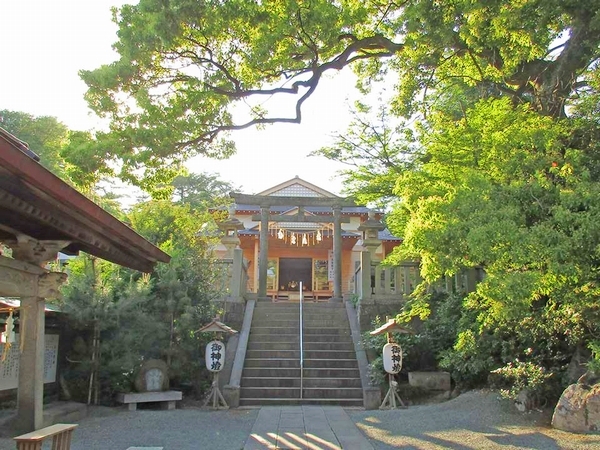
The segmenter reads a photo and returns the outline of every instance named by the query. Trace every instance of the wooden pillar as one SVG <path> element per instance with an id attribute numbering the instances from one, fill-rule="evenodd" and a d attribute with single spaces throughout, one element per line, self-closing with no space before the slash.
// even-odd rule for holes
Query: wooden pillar
<path id="1" fill-rule="evenodd" d="M 43 298 L 35 297 L 22 297 L 20 313 L 21 320 L 19 331 L 23 344 L 19 362 L 18 390 L 17 403 L 18 427 L 30 431 L 43 427 L 43 391 L 45 340 L 45 302 Z"/>
<path id="2" fill-rule="evenodd" d="M 67 278 L 67 274 L 51 272 L 41 268 L 46 262 L 55 259 L 59 250 L 65 247 L 69 243 L 64 241 L 39 241 L 29 238 L 20 236 L 16 242 L 6 242 L 13 250 L 12 254 L 14 259 L 35 267 L 40 268 L 41 272 L 31 278 L 27 286 L 19 286 L 21 300 L 20 317 L 20 336 L 21 342 L 14 345 L 22 345 L 22 351 L 20 355 L 17 402 L 17 429 L 24 432 L 36 430 L 43 427 L 44 360 L 45 352 L 45 298 L 53 298 L 59 296 L 59 287 Z"/>
<path id="3" fill-rule="evenodd" d="M 259 271 L 259 281 L 258 298 L 260 299 L 267 298 L 267 281 L 268 259 L 268 229 L 269 207 L 261 206 L 260 242 Z"/>
<path id="4" fill-rule="evenodd" d="M 253 292 L 258 292 L 259 266 L 258 261 L 259 263 L 259 240 L 255 235 L 254 237 L 254 264 L 252 265 L 253 269 L 253 280 L 252 284 L 253 288 Z"/>
<path id="5" fill-rule="evenodd" d="M 333 244 L 333 254 L 334 258 L 333 262 L 334 274 L 334 282 L 333 299 L 340 301 L 342 298 L 342 244 L 341 214 L 341 206 L 333 206 L 334 231 Z"/>

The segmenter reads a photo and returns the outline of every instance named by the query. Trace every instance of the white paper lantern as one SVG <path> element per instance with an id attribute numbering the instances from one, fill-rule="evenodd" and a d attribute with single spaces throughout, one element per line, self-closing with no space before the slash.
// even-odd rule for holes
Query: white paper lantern
<path id="1" fill-rule="evenodd" d="M 387 373 L 394 374 L 399 373 L 402 368 L 402 349 L 400 345 L 395 343 L 387 343 L 383 348 L 383 359 L 384 369 Z"/>
<path id="2" fill-rule="evenodd" d="M 225 359 L 225 345 L 220 341 L 216 340 L 208 343 L 206 347 L 205 357 L 206 367 L 209 371 L 213 372 L 217 372 L 221 371 L 224 365 Z"/>

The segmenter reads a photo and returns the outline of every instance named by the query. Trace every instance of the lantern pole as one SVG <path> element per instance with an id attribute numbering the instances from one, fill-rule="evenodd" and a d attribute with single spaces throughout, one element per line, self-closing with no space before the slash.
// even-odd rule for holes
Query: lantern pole
<path id="1" fill-rule="evenodd" d="M 238 332 L 219 321 L 218 315 L 212 322 L 204 326 L 195 332 L 214 332 L 215 339 L 207 344 L 205 357 L 207 369 L 213 372 L 213 380 L 211 386 L 211 390 L 208 395 L 204 404 L 205 407 L 212 402 L 212 409 L 228 409 L 229 407 L 222 394 L 219 388 L 219 373 L 223 366 L 225 359 L 225 346 L 222 341 L 223 337 L 223 333 L 233 334 Z"/>
<path id="2" fill-rule="evenodd" d="M 406 406 L 403 402 L 396 390 L 397 384 L 394 378 L 394 374 L 388 372 L 388 380 L 389 388 L 379 409 L 397 409 L 399 404 L 401 408 L 406 408 Z M 391 334 L 391 330 L 394 328 L 388 327 L 386 330 L 386 339 L 388 344 L 394 343 Z M 389 317 L 386 317 L 386 322 L 390 323 Z"/>

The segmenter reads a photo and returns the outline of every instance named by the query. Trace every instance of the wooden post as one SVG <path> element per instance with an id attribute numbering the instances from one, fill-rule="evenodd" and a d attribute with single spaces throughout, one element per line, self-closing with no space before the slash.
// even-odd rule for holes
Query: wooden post
<path id="1" fill-rule="evenodd" d="M 341 206 L 333 206 L 334 227 L 333 248 L 333 253 L 334 259 L 333 263 L 334 269 L 334 285 L 333 298 L 339 302 L 342 298 L 342 239 L 341 232 L 342 234 L 341 223 Z"/>
<path id="2" fill-rule="evenodd" d="M 268 259 L 268 229 L 269 207 L 261 206 L 260 242 L 259 269 L 259 280 L 258 299 L 262 299 L 267 297 L 267 281 Z"/>

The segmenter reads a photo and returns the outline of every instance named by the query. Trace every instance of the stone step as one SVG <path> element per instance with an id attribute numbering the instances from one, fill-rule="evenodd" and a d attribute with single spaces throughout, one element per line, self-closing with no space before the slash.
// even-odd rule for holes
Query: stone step
<path id="1" fill-rule="evenodd" d="M 299 330 L 300 323 L 299 319 L 291 320 L 287 319 L 254 318 L 253 319 L 252 328 L 287 328 L 297 330 Z M 337 329 L 350 330 L 348 320 L 320 318 L 322 319 L 314 319 L 310 321 L 304 321 L 303 327 L 305 330 L 309 328 L 332 329 Z"/>
<path id="2" fill-rule="evenodd" d="M 331 328 L 327 328 L 308 326 L 303 326 L 303 333 L 305 336 L 310 335 L 338 335 L 351 336 L 351 331 L 347 322 L 346 323 L 347 326 L 341 327 Z"/>
<path id="3" fill-rule="evenodd" d="M 256 367 L 254 368 L 267 367 L 294 368 L 300 368 L 300 362 L 298 358 L 280 358 L 276 359 L 254 358 L 246 358 L 244 367 Z M 327 369 L 350 368 L 357 368 L 358 366 L 356 359 L 339 359 L 335 360 L 327 359 L 306 359 L 303 366 L 307 369 Z"/>
<path id="4" fill-rule="evenodd" d="M 334 360 L 330 359 L 304 359 L 304 367 L 308 369 L 319 368 L 337 369 L 338 368 L 358 368 L 357 360 L 354 358 L 350 359 L 338 359 Z"/>
<path id="5" fill-rule="evenodd" d="M 244 387 L 242 383 L 240 390 L 240 398 L 300 398 L 300 389 L 292 387 Z M 318 387 L 312 388 L 305 387 L 303 390 L 303 397 L 309 399 L 331 398 L 346 399 L 362 399 L 363 395 L 362 388 L 322 388 Z"/>
<path id="6" fill-rule="evenodd" d="M 246 357 L 250 359 L 261 358 L 265 359 L 278 358 L 293 358 L 300 359 L 300 349 L 292 350 L 277 350 L 261 349 L 259 350 L 248 350 L 246 353 Z M 354 351 L 332 350 L 310 350 L 304 349 L 304 359 L 328 359 L 332 360 L 345 359 L 352 359 L 356 356 Z"/>
<path id="7" fill-rule="evenodd" d="M 304 334 L 303 339 L 306 343 L 310 342 L 321 343 L 343 343 L 352 342 L 351 334 Z"/>
<path id="8" fill-rule="evenodd" d="M 264 341 L 250 340 L 248 344 L 248 350 L 299 350 L 300 342 L 299 344 L 299 339 L 294 342 L 268 341 Z M 331 351 L 335 350 L 344 351 L 350 351 L 354 352 L 354 346 L 352 342 L 309 342 L 303 341 L 303 347 L 305 351 L 316 350 L 327 350 Z"/>
<path id="9" fill-rule="evenodd" d="M 242 376 L 241 383 L 241 387 L 292 387 L 299 388 L 301 384 L 301 380 L 299 376 L 291 377 L 276 377 L 272 376 L 266 377 L 248 377 Z M 361 382 L 360 378 L 317 378 L 305 376 L 302 381 L 305 388 L 361 388 Z"/>
<path id="10" fill-rule="evenodd" d="M 305 334 L 302 339 L 306 343 L 348 343 L 353 341 L 349 335 L 331 335 Z M 249 337 L 249 343 L 258 342 L 273 342 L 273 341 L 289 343 L 299 343 L 299 335 L 276 335 L 251 333 Z M 277 336 L 277 339 L 273 339 L 273 336 Z"/>
<path id="11" fill-rule="evenodd" d="M 278 310 L 293 309 L 298 310 L 300 306 L 299 307 L 299 302 L 290 303 L 282 302 L 275 303 L 271 302 L 257 302 L 254 310 Z M 332 303 L 322 302 L 318 303 L 308 302 L 303 303 L 303 309 L 308 310 L 317 310 L 321 311 L 336 310 L 345 310 L 345 305 L 342 303 Z"/>
<path id="12" fill-rule="evenodd" d="M 299 320 L 300 316 L 299 311 L 263 311 L 253 313 L 253 321 L 259 319 L 280 320 Z M 310 311 L 312 312 L 303 311 L 303 320 L 316 320 L 321 318 L 325 318 L 335 320 L 347 320 L 347 315 L 345 311 L 333 312 L 328 312 Z"/>
<path id="13" fill-rule="evenodd" d="M 262 324 L 260 326 L 256 325 L 251 327 L 251 334 L 289 334 L 294 335 L 299 334 L 299 325 L 291 327 L 287 326 L 280 326 L 278 323 L 277 326 Z M 347 323 L 342 326 L 333 328 L 329 327 L 321 327 L 305 325 L 303 331 L 305 335 L 311 334 L 340 335 L 351 335 L 350 329 Z"/>
<path id="14" fill-rule="evenodd" d="M 250 332 L 248 343 L 263 342 L 300 343 L 300 339 L 299 334 L 271 334 L 263 332 L 257 333 Z M 313 344 L 342 344 L 353 343 L 350 335 L 330 335 L 308 334 L 303 334 L 303 342 Z"/>
<path id="15" fill-rule="evenodd" d="M 254 358 L 250 358 L 246 357 L 244 364 L 244 370 L 247 368 L 275 367 L 282 368 L 300 368 L 300 362 L 298 358 L 284 359 L 274 359 Z"/>
<path id="16" fill-rule="evenodd" d="M 260 377 L 287 377 L 300 378 L 300 368 L 298 364 L 298 367 L 273 367 L 269 366 L 255 367 L 245 367 L 243 370 L 242 377 L 247 377 L 251 378 Z M 334 378 L 359 378 L 360 374 L 358 368 L 308 368 L 304 367 L 304 377 L 323 378 L 329 377 Z"/>
<path id="17" fill-rule="evenodd" d="M 359 399 L 342 399 L 336 398 L 326 399 L 322 398 L 316 399 L 305 398 L 301 399 L 277 398 L 263 398 L 259 399 L 255 398 L 240 398 L 240 406 L 254 407 L 282 405 L 292 406 L 303 405 L 333 405 L 345 407 L 363 407 L 363 401 L 362 397 Z"/>

